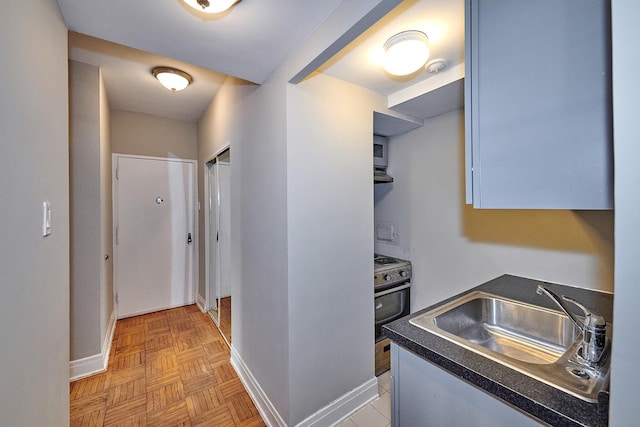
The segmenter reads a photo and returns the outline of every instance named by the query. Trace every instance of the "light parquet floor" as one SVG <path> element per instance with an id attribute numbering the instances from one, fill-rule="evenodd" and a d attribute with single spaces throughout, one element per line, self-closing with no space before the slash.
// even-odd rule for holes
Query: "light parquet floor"
<path id="1" fill-rule="evenodd" d="M 121 320 L 117 322 L 107 371 L 93 376 L 72 382 L 70 386 L 70 410 L 71 426 L 130 426 L 240 426 L 253 427 L 266 426 L 250 398 L 229 362 L 229 349 L 211 319 L 200 311 L 195 305 L 191 305 Z"/>

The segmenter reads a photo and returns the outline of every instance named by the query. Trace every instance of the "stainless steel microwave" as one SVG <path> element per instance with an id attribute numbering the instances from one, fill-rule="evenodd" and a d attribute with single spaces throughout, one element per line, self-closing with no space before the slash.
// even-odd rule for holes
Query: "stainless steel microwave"
<path id="1" fill-rule="evenodd" d="M 382 168 L 386 169 L 388 165 L 388 138 L 383 136 L 374 135 L 373 148 L 373 157 L 374 167 L 378 168 Z"/>

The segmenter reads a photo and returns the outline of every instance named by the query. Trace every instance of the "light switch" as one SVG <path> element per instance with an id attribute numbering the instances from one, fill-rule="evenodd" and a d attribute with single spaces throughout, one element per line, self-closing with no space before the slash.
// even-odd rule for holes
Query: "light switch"
<path id="1" fill-rule="evenodd" d="M 47 236 L 51 234 L 51 206 L 50 202 L 43 202 L 43 215 L 42 230 L 42 234 L 43 236 Z"/>

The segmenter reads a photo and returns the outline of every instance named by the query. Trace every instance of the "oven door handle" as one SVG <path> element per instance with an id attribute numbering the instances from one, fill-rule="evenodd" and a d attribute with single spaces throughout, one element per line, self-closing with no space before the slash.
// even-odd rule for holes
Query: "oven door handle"
<path id="1" fill-rule="evenodd" d="M 387 290 L 376 293 L 374 293 L 374 298 L 382 296 L 399 291 L 409 288 L 411 286 L 409 282 L 407 284 L 389 289 Z"/>

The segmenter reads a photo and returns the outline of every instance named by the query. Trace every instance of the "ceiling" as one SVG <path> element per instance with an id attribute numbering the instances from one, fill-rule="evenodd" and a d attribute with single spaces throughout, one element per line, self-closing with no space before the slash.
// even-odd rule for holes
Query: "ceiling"
<path id="1" fill-rule="evenodd" d="M 150 8 L 147 2 L 133 2 L 129 0 L 57 0 L 70 30 L 70 59 L 101 67 L 111 108 L 150 114 L 181 120 L 197 121 L 228 74 L 259 85 L 284 61 L 288 55 L 322 24 L 340 4 L 341 0 L 243 0 L 225 13 L 211 16 L 191 9 L 180 0 L 156 0 Z M 401 113 L 423 118 L 433 114 L 433 98 L 422 95 L 460 79 L 460 70 L 464 60 L 464 0 L 403 0 L 398 6 L 317 70 L 389 97 L 389 106 Z M 405 79 L 393 78 L 382 71 L 378 55 L 385 40 L 399 31 L 418 28 L 429 36 L 431 58 L 444 58 L 448 65 L 438 76 L 425 70 Z M 173 93 L 163 88 L 151 77 L 150 69 L 159 65 L 168 65 L 188 71 L 194 78 L 193 84 L 183 92 Z M 461 89 L 454 95 L 461 99 Z"/>
<path id="2" fill-rule="evenodd" d="M 71 59 L 95 66 L 100 68 L 109 100 L 112 109 L 136 112 L 185 121 L 197 121 L 207 107 L 227 76 L 208 69 L 95 38 L 72 32 L 69 37 Z M 184 91 L 174 92 L 164 89 L 153 77 L 150 70 L 157 66 L 169 66 L 188 71 L 193 78 L 193 83 Z"/>
<path id="3" fill-rule="evenodd" d="M 401 31 L 410 30 L 420 30 L 429 37 L 430 59 L 444 58 L 449 65 L 442 72 L 464 62 L 464 0 L 404 0 L 389 13 L 321 67 L 319 71 L 366 88 L 386 96 L 393 94 L 434 76 L 425 69 L 406 78 L 390 76 L 383 71 L 381 63 L 384 43 L 387 39 Z"/>

